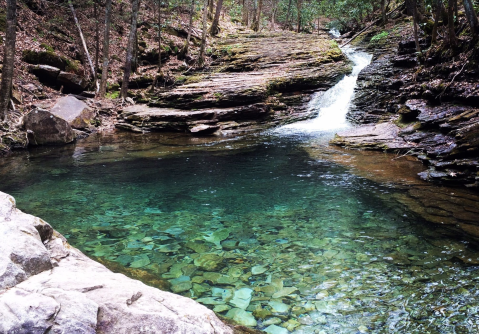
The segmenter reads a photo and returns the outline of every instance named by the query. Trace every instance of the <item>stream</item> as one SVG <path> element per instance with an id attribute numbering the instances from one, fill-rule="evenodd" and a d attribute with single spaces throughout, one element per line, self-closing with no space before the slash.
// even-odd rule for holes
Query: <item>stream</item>
<path id="1" fill-rule="evenodd" d="M 309 107 L 319 111 L 317 118 L 285 126 L 258 134 L 232 139 L 205 137 L 195 138 L 180 134 L 154 133 L 144 135 L 129 133 L 95 134 L 70 146 L 37 148 L 11 155 L 0 162 L 1 190 L 15 196 L 19 209 L 44 219 L 67 238 L 73 246 L 115 268 L 127 268 L 131 275 L 140 278 L 144 271 L 170 283 L 172 291 L 194 299 L 228 318 L 271 334 L 304 333 L 477 333 L 479 329 L 479 266 L 465 264 L 457 259 L 466 254 L 477 255 L 467 242 L 442 233 L 440 228 L 419 218 L 396 200 L 404 190 L 388 183 L 378 183 L 354 173 L 351 168 L 328 159 L 328 141 L 337 130 L 350 126 L 345 119 L 359 72 L 371 59 L 371 55 L 348 48 L 345 52 L 355 64 L 353 72 L 328 91 L 314 95 Z M 324 153 L 320 159 L 308 150 L 312 145 Z"/>

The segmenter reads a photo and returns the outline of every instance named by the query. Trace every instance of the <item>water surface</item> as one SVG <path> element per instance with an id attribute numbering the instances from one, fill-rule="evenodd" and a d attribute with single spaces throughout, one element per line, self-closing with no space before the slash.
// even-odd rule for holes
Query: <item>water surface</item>
<path id="1" fill-rule="evenodd" d="M 195 299 L 222 315 L 271 333 L 476 333 L 478 329 L 478 266 L 465 266 L 458 258 L 477 255 L 466 242 L 443 235 L 438 227 L 430 225 L 394 200 L 394 196 L 403 191 L 390 184 L 377 183 L 352 173 L 350 169 L 324 158 L 313 158 L 305 148 L 313 144 L 328 151 L 327 142 L 335 129 L 350 125 L 344 122 L 344 109 L 349 106 L 357 71 L 326 94 L 326 99 L 313 99 L 312 106 L 318 109 L 318 119 L 265 133 L 236 139 L 191 138 L 176 134 L 149 134 L 95 135 L 74 145 L 61 148 L 42 148 L 5 159 L 0 166 L 1 190 L 16 197 L 19 208 L 45 219 L 68 238 L 69 242 L 91 256 L 111 261 L 124 267 L 146 271 L 170 283 L 172 291 Z"/>

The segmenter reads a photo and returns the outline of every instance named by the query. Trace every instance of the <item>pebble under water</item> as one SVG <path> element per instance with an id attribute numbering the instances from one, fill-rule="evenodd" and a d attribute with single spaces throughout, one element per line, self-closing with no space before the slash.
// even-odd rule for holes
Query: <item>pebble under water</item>
<path id="1" fill-rule="evenodd" d="M 16 197 L 18 208 L 47 220 L 75 246 L 90 256 L 141 272 L 147 272 L 169 283 L 171 291 L 195 299 L 221 315 L 271 334 L 301 333 L 477 333 L 479 329 L 479 267 L 465 264 L 459 259 L 469 256 L 477 258 L 477 253 L 464 241 L 442 234 L 439 227 L 422 220 L 396 201 L 394 195 L 404 190 L 377 183 L 354 174 L 347 168 L 326 159 L 319 160 L 310 156 L 305 149 L 310 141 L 326 146 L 330 134 L 315 134 L 307 122 L 277 131 L 234 140 L 187 139 L 179 135 L 96 135 L 67 147 L 38 149 L 0 161 L 1 190 Z M 354 80 L 349 80 L 348 87 L 354 89 Z M 337 125 L 346 126 L 340 119 Z M 299 133 L 304 124 L 306 131 Z"/>
<path id="2" fill-rule="evenodd" d="M 117 262 L 125 267 L 145 270 L 170 283 L 172 291 L 195 299 L 219 313 L 243 324 L 275 333 L 476 333 L 479 324 L 478 267 L 466 266 L 456 259 L 469 251 L 467 243 L 433 234 L 436 228 L 415 217 L 390 197 L 396 190 L 351 174 L 347 169 L 327 161 L 316 161 L 298 147 L 305 143 L 294 137 L 284 138 L 259 136 L 256 143 L 235 148 L 235 143 L 208 146 L 199 145 L 196 150 L 153 158 L 150 150 L 149 158 L 105 159 L 100 164 L 92 162 L 109 153 L 108 145 L 99 145 L 96 149 L 67 151 L 62 154 L 55 149 L 4 162 L 2 172 L 9 170 L 8 179 L 2 174 L 2 190 L 15 196 L 21 209 L 45 219 L 68 238 L 69 242 L 91 256 Z M 128 156 L 127 149 L 115 154 Z"/>

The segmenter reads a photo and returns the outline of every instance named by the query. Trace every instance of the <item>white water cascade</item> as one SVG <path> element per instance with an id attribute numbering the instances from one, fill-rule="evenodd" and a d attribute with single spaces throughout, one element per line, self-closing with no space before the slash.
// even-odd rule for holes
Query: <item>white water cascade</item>
<path id="1" fill-rule="evenodd" d="M 355 50 L 347 46 L 341 50 L 354 64 L 352 73 L 346 76 L 332 88 L 325 92 L 317 92 L 307 106 L 311 110 L 317 110 L 318 114 L 316 118 L 287 125 L 280 128 L 280 132 L 285 133 L 293 133 L 291 134 L 301 133 L 330 132 L 349 127 L 350 126 L 346 119 L 346 115 L 350 107 L 359 73 L 364 68 L 371 62 L 372 56 L 365 52 Z"/>

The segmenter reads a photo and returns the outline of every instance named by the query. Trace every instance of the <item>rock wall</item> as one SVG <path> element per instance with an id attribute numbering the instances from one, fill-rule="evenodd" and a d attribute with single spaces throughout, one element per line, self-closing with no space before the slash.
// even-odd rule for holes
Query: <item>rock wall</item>
<path id="1" fill-rule="evenodd" d="M 102 265 L 90 259 L 78 250 L 68 244 L 65 238 L 53 229 L 50 225 L 39 218 L 24 213 L 17 209 L 14 197 L 0 192 L 0 275 L 0 333 L 7 333 L 196 333 L 233 333 L 232 329 L 220 321 L 212 311 L 190 299 L 150 287 L 140 282 L 112 272 Z"/>
<path id="2" fill-rule="evenodd" d="M 347 117 L 354 122 L 367 125 L 351 131 L 341 133 L 331 142 L 340 146 L 391 151 L 415 156 L 428 166 L 428 170 L 418 175 L 424 179 L 451 185 L 458 184 L 476 189 L 479 185 L 479 110 L 477 104 L 479 93 L 474 75 L 476 69 L 459 60 L 462 54 L 453 54 L 451 50 L 443 50 L 436 46 L 431 48 L 422 64 L 417 59 L 414 40 L 393 41 L 386 49 L 376 49 L 373 62 L 360 73 L 354 103 Z M 429 41 L 422 39 L 421 44 L 423 50 L 430 46 Z M 386 123 L 390 125 L 376 125 L 378 123 Z"/>

